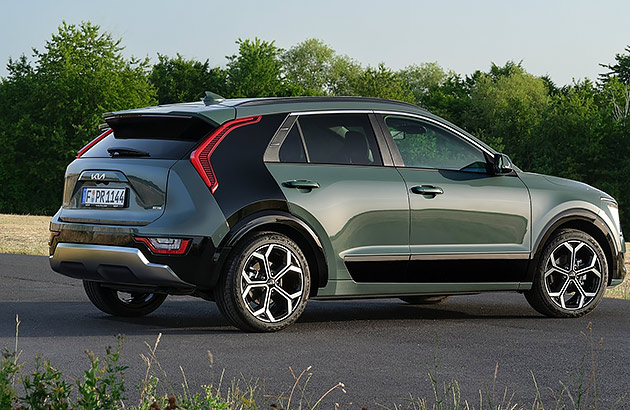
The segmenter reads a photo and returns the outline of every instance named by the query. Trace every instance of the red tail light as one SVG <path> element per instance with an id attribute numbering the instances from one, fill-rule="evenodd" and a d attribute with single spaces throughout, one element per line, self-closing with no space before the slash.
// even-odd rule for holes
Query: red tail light
<path id="1" fill-rule="evenodd" d="M 190 239 L 159 238 L 153 238 L 135 237 L 133 241 L 144 243 L 152 253 L 157 254 L 179 255 L 183 255 L 186 251 L 191 241 Z"/>
<path id="2" fill-rule="evenodd" d="M 108 129 L 108 130 L 104 132 L 89 143 L 82 148 L 78 153 L 76 158 L 79 158 L 86 152 L 96 144 L 107 136 L 113 132 L 113 130 L 112 129 Z"/>
<path id="3" fill-rule="evenodd" d="M 204 140 L 200 146 L 195 151 L 191 153 L 190 160 L 195 168 L 210 189 L 213 194 L 218 187 L 218 181 L 214 173 L 210 160 L 212 154 L 223 138 L 233 130 L 239 127 L 259 122 L 262 116 L 251 117 L 242 118 L 227 122 L 218 128 Z"/>

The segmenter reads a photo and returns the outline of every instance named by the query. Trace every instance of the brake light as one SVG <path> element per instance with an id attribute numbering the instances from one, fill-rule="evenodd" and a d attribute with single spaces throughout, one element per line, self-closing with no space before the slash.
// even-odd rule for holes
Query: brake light
<path id="1" fill-rule="evenodd" d="M 136 237 L 133 241 L 144 243 L 152 253 L 157 254 L 179 255 L 183 255 L 186 251 L 191 240 L 190 239 L 168 238 L 150 238 Z"/>
<path id="2" fill-rule="evenodd" d="M 82 148 L 77 154 L 77 158 L 79 158 L 86 152 L 96 144 L 114 131 L 112 129 L 108 129 L 108 130 L 104 132 L 89 143 Z"/>
<path id="3" fill-rule="evenodd" d="M 218 181 L 211 164 L 210 157 L 223 138 L 233 130 L 239 127 L 259 122 L 262 116 L 251 117 L 242 118 L 227 122 L 218 128 L 204 140 L 198 148 L 191 153 L 190 160 L 195 168 L 206 184 L 210 189 L 213 194 L 218 187 Z"/>

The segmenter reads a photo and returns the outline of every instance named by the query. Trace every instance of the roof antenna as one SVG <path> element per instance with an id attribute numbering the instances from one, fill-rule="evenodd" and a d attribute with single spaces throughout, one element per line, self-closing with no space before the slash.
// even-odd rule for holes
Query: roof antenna
<path id="1" fill-rule="evenodd" d="M 205 97 L 202 99 L 206 106 L 207 105 L 211 105 L 220 103 L 226 99 L 222 96 L 217 94 L 210 91 L 205 91 Z"/>

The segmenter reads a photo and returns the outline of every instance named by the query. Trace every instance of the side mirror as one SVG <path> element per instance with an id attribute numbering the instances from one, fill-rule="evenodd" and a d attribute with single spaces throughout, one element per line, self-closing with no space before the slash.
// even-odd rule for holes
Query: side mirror
<path id="1" fill-rule="evenodd" d="M 494 155 L 493 162 L 493 168 L 495 175 L 503 175 L 511 173 L 513 170 L 512 164 L 510 158 L 504 154 L 499 153 Z"/>

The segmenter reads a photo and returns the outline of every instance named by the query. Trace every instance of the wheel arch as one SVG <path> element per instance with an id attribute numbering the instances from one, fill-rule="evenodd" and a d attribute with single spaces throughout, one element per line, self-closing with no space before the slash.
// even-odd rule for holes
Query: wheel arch
<path id="1" fill-rule="evenodd" d="M 569 210 L 561 213 L 548 222 L 541 231 L 536 240 L 532 249 L 532 262 L 528 271 L 528 281 L 532 282 L 536 268 L 541 253 L 548 241 L 552 239 L 555 233 L 562 229 L 576 229 L 584 232 L 590 235 L 599 243 L 603 250 L 607 260 L 609 273 L 608 278 L 608 286 L 614 276 L 614 270 L 617 269 L 614 256 L 618 250 L 611 230 L 599 216 L 589 210 L 579 210 Z"/>
<path id="2" fill-rule="evenodd" d="M 325 253 L 320 239 L 310 226 L 300 219 L 289 213 L 282 211 L 264 211 L 250 216 L 240 221 L 232 227 L 218 248 L 218 269 L 222 272 L 227 257 L 235 245 L 244 238 L 261 231 L 273 231 L 285 235 L 294 241 L 304 253 L 309 265 L 312 286 L 310 296 L 315 296 L 318 290 L 327 284 L 329 276 Z"/>

